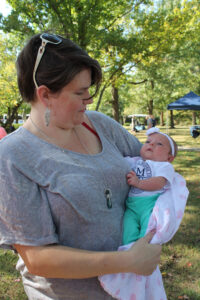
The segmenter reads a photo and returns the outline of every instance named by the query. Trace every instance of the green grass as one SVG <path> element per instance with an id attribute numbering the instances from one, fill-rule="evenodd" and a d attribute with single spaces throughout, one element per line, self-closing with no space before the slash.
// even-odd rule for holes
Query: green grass
<path id="1" fill-rule="evenodd" d="M 168 298 L 168 300 L 177 300 L 181 299 L 186 300 L 200 300 L 200 183 L 199 179 L 200 171 L 200 152 L 179 151 L 178 155 L 173 163 L 176 171 L 183 175 L 186 180 L 190 193 L 184 217 L 178 232 L 172 240 L 163 246 L 160 268 L 163 276 L 164 283 Z M 9 251 L 0 250 L 0 300 L 28 300 L 24 293 L 19 273 L 15 269 L 15 265 L 17 260 L 17 256 L 13 252 Z M 163 127 L 162 131 L 171 134 L 180 146 L 200 148 L 200 136 L 194 139 L 190 136 L 189 127 L 178 127 L 170 131 Z M 146 138 L 145 133 L 143 130 L 142 132 L 135 134 L 142 143 Z"/>
<path id="2" fill-rule="evenodd" d="M 19 273 L 16 271 L 15 266 L 17 261 L 17 257 L 12 251 L 8 251 L 0 250 L 0 300 L 27 300 L 27 298 L 25 295 Z"/>
<path id="3" fill-rule="evenodd" d="M 174 166 L 177 171 L 183 175 L 187 182 L 187 185 L 190 192 L 186 208 L 184 217 L 179 230 L 173 239 L 167 244 L 163 246 L 161 269 L 164 278 L 164 282 L 169 300 L 181 299 L 196 300 L 200 300 L 200 187 L 199 180 L 200 158 L 200 152 L 186 152 L 184 151 L 179 153 L 174 162 Z"/>

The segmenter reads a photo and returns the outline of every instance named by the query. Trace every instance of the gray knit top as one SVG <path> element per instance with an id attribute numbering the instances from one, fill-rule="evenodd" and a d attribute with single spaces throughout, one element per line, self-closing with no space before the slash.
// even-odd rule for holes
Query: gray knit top
<path id="1" fill-rule="evenodd" d="M 0 143 L 0 246 L 6 248 L 12 248 L 13 244 L 31 245 L 35 246 L 55 243 L 71 247 L 96 251 L 109 251 L 116 250 L 121 243 L 122 225 L 125 201 L 129 188 L 126 182 L 126 175 L 130 168 L 123 156 L 138 156 L 141 146 L 137 139 L 129 133 L 119 124 L 110 118 L 100 113 L 88 111 L 87 114 L 98 134 L 102 144 L 102 152 L 95 155 L 82 154 L 60 148 L 37 137 L 22 127 L 4 138 Z M 76 280 L 56 279 L 50 279 L 31 275 L 20 257 L 16 267 L 21 273 L 25 290 L 30 300 L 107 300 L 112 299 L 100 286 L 97 278 Z M 105 188 L 111 191 L 112 208 L 108 208 L 105 195 Z"/>

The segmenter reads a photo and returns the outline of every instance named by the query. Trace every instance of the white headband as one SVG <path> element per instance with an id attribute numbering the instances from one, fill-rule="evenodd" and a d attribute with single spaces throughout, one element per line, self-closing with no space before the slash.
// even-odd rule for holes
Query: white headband
<path id="1" fill-rule="evenodd" d="M 168 140 L 170 144 L 171 148 L 171 152 L 174 157 L 175 153 L 175 149 L 173 141 L 171 138 L 171 137 L 164 133 L 160 132 L 160 129 L 156 127 L 153 127 L 151 128 L 146 131 L 146 135 L 148 136 L 154 133 L 158 133 L 164 135 Z"/>

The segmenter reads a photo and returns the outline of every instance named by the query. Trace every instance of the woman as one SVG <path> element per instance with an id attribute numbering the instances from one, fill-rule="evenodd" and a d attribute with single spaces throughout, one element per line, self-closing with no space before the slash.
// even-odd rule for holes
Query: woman
<path id="1" fill-rule="evenodd" d="M 59 36 L 44 33 L 32 37 L 17 58 L 18 84 L 22 96 L 31 106 L 30 117 L 23 126 L 1 142 L 0 152 L 6 157 L 0 163 L 1 180 L 0 201 L 0 233 L 2 246 L 16 250 L 20 256 L 17 266 L 22 275 L 25 291 L 30 300 L 69 299 L 89 300 L 100 299 L 112 299 L 100 286 L 96 276 L 109 273 L 130 272 L 146 275 L 152 273 L 159 261 L 161 246 L 148 244 L 154 234 L 151 233 L 139 241 L 126 254 L 115 251 L 121 242 L 122 220 L 124 209 L 124 201 L 128 192 L 126 176 L 130 169 L 123 156 L 139 155 L 140 143 L 119 124 L 101 113 L 86 111 L 86 106 L 92 102 L 92 97 L 89 92 L 91 86 L 98 86 L 101 79 L 101 70 L 98 62 L 89 57 L 85 52 L 72 42 Z"/>

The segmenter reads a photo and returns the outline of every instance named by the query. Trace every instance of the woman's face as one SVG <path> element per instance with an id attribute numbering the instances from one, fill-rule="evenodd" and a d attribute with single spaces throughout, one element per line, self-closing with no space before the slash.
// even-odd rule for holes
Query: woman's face
<path id="1" fill-rule="evenodd" d="M 91 83 L 91 69 L 85 69 L 76 75 L 73 80 L 62 89 L 59 93 L 51 94 L 50 100 L 51 119 L 50 123 L 57 127 L 64 128 L 68 129 L 81 124 L 84 120 L 84 115 L 86 108 L 87 104 L 91 104 L 93 101 L 92 99 L 86 100 L 90 97 L 89 90 Z"/>

